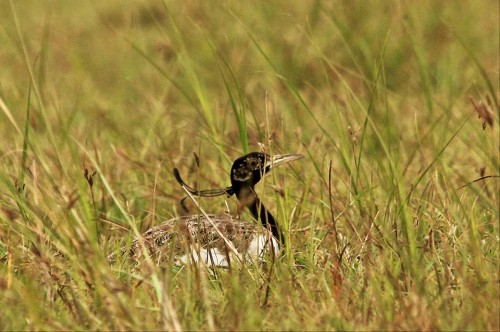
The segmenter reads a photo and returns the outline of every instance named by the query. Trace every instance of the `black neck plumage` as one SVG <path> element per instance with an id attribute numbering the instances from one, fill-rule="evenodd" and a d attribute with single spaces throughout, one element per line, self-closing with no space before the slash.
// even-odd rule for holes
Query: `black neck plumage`
<path id="1" fill-rule="evenodd" d="M 280 244 L 284 244 L 284 237 L 282 232 L 276 221 L 272 215 L 264 206 L 260 201 L 258 197 L 255 197 L 255 201 L 252 204 L 248 205 L 248 208 L 256 220 L 260 220 L 264 228 L 271 230 L 273 236 L 277 239 Z"/>

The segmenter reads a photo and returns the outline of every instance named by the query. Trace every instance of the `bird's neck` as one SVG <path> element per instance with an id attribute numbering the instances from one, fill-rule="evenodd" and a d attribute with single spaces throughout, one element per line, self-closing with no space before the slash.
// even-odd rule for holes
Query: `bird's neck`
<path id="1" fill-rule="evenodd" d="M 252 204 L 248 205 L 248 207 L 253 216 L 258 220 L 260 220 L 264 228 L 271 230 L 273 236 L 277 239 L 280 244 L 284 244 L 284 237 L 282 232 L 279 226 L 274 218 L 270 212 L 266 209 L 257 196 L 255 196 L 255 200 Z"/>
<path id="2" fill-rule="evenodd" d="M 261 202 L 252 186 L 238 188 L 235 192 L 241 206 L 245 206 L 248 208 L 255 219 L 260 220 L 264 228 L 270 229 L 273 236 L 280 244 L 284 244 L 284 237 L 281 229 L 272 215 L 265 207 Z"/>

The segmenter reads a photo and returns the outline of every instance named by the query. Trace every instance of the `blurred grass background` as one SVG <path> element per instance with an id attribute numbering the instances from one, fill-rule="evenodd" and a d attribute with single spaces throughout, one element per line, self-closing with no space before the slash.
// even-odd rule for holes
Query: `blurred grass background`
<path id="1" fill-rule="evenodd" d="M 279 1 L 269 2 L 81 1 L 1 1 L 0 60 L 0 286 L 2 290 L 0 324 L 1 329 L 106 329 L 371 330 L 499 330 L 499 279 L 499 5 L 497 1 L 421 2 Z M 190 266 L 181 269 L 148 265 L 143 268 L 109 266 L 105 256 L 151 226 L 181 213 L 178 203 L 184 194 L 170 173 L 177 166 L 189 183 L 204 189 L 229 185 L 228 172 L 232 160 L 247 152 L 260 150 L 260 142 L 271 153 L 303 153 L 307 158 L 276 172 L 259 187 L 265 203 L 287 230 L 288 244 L 285 257 L 270 270 L 254 267 L 215 272 Z M 227 207 L 223 198 L 199 201 L 208 212 L 220 213 Z M 229 199 L 229 207 L 235 212 L 235 202 Z M 198 168 L 193 153 L 200 156 Z"/>

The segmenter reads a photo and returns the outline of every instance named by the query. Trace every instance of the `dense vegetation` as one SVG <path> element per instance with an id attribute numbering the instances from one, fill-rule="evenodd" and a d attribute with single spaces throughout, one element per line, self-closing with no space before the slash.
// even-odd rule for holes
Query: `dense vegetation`
<path id="1" fill-rule="evenodd" d="M 322 1 L 80 1 L 1 1 L 0 60 L 0 328 L 12 330 L 130 329 L 343 330 L 500 330 L 499 309 L 499 147 L 499 1 Z M 288 246 L 279 260 L 264 266 L 234 266 L 230 269 L 211 270 L 190 265 L 181 267 L 108 263 L 107 256 L 151 226 L 182 213 L 178 202 L 185 194 L 172 175 L 172 167 L 178 167 L 188 183 L 204 189 L 229 185 L 228 173 L 232 160 L 245 153 L 263 149 L 273 153 L 303 153 L 307 158 L 278 169 L 257 187 L 262 198 L 286 230 Z M 238 211 L 234 198 L 199 198 L 200 205 L 209 212 Z"/>

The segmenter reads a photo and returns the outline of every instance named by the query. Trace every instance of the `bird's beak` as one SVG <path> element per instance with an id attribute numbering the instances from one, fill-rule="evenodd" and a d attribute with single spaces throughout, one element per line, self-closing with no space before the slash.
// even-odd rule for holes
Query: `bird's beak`
<path id="1" fill-rule="evenodd" d="M 268 160 L 267 161 L 265 167 L 265 172 L 267 172 L 271 170 L 271 169 L 280 165 L 283 164 L 293 161 L 304 158 L 305 157 L 301 154 L 286 154 L 282 155 L 275 155 Z"/>

